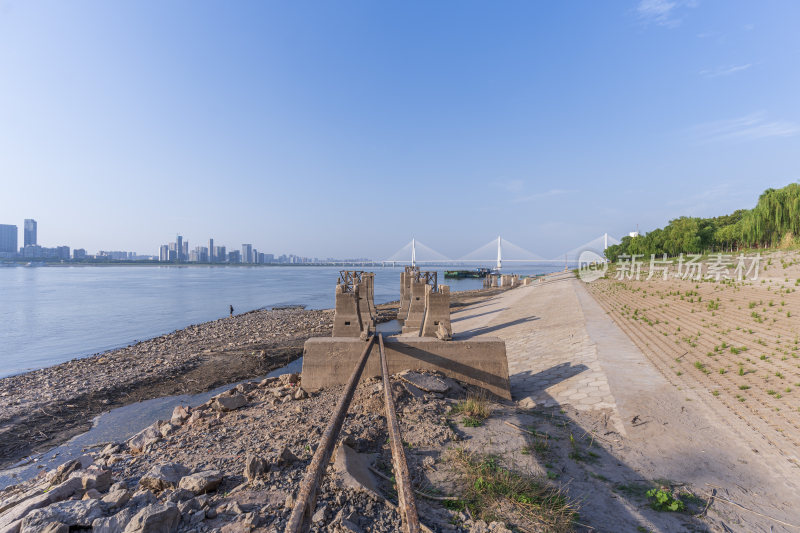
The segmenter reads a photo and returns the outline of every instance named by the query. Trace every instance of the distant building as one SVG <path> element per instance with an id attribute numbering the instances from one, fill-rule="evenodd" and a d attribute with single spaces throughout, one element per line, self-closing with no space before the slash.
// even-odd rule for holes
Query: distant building
<path id="1" fill-rule="evenodd" d="M 17 255 L 18 250 L 18 229 L 16 225 L 10 225 L 0 224 L 0 254 L 7 254 L 6 257 Z"/>
<path id="2" fill-rule="evenodd" d="M 634 238 L 638 237 L 640 235 L 638 231 L 634 231 L 629 233 L 629 237 Z"/>
<path id="3" fill-rule="evenodd" d="M 82 260 L 86 259 L 86 250 L 84 249 L 74 249 L 72 253 L 72 256 L 74 260 Z"/>
<path id="4" fill-rule="evenodd" d="M 264 257 L 264 263 L 271 263 L 275 262 L 274 254 L 266 254 L 265 252 Z"/>
<path id="5" fill-rule="evenodd" d="M 225 263 L 227 259 L 227 254 L 225 246 L 216 246 L 214 256 L 215 254 L 215 262 Z"/>
<path id="6" fill-rule="evenodd" d="M 161 245 L 159 251 L 159 261 L 164 262 L 170 261 L 169 260 L 169 245 L 164 244 L 166 245 Z"/>
<path id="7" fill-rule="evenodd" d="M 252 244 L 242 244 L 241 262 L 246 263 L 253 263 L 253 251 Z"/>
<path id="8" fill-rule="evenodd" d="M 183 261 L 183 239 L 181 235 L 177 235 L 176 240 L 176 247 L 177 261 L 179 262 Z"/>
<path id="9" fill-rule="evenodd" d="M 65 260 L 69 260 L 70 258 L 70 247 L 68 246 L 59 246 L 55 248 L 57 256 L 58 259 Z"/>
<path id="10" fill-rule="evenodd" d="M 30 245 L 37 245 L 37 224 L 36 220 L 32 219 L 24 219 L 24 246 L 26 247 Z"/>
<path id="11" fill-rule="evenodd" d="M 241 253 L 237 250 L 228 253 L 228 262 L 233 264 L 237 264 L 242 262 L 242 257 Z"/>
<path id="12" fill-rule="evenodd" d="M 213 238 L 210 238 L 209 241 L 208 249 L 209 255 L 208 262 L 213 263 L 215 262 L 215 253 L 214 242 Z"/>

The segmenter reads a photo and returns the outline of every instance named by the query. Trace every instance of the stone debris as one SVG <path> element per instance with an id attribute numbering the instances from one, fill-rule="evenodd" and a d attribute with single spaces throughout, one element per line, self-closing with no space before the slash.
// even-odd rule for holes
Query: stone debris
<path id="1" fill-rule="evenodd" d="M 240 393 L 237 393 L 229 396 L 221 395 L 215 398 L 213 406 L 215 410 L 223 412 L 232 411 L 243 407 L 248 404 L 246 396 Z"/>
<path id="2" fill-rule="evenodd" d="M 405 371 L 398 374 L 399 378 L 426 392 L 433 393 L 445 393 L 449 388 L 445 381 L 434 375 L 429 373 L 424 373 L 413 371 Z"/>
<path id="3" fill-rule="evenodd" d="M 282 531 L 291 512 L 299 486 L 340 392 L 339 387 L 307 395 L 296 375 L 288 375 L 238 386 L 200 406 L 175 408 L 170 419 L 152 425 L 129 440 L 126 446 L 114 442 L 26 483 L 0 491 L 0 533 L 50 530 L 56 532 L 84 529 L 105 533 L 204 532 Z M 392 459 L 387 441 L 381 380 L 364 379 L 358 388 L 330 472 L 318 488 L 318 499 L 311 532 L 394 532 L 402 526 L 395 506 L 384 499 L 393 488 L 374 474 L 373 468 L 388 469 Z M 434 390 L 451 387 L 434 374 L 417 374 L 406 380 L 395 379 L 392 386 L 397 398 L 404 440 L 409 443 L 409 464 L 418 471 L 432 472 L 437 468 L 432 458 L 412 452 L 423 443 L 441 447 L 458 437 L 441 421 L 450 404 L 426 392 L 421 399 L 405 391 L 413 379 Z M 456 514 L 440 507 L 435 513 L 429 509 L 422 520 L 437 521 L 436 531 L 458 531 L 450 522 Z M 232 410 L 217 410 L 218 401 L 237 398 L 245 399 L 244 405 Z M 286 398 L 293 403 L 289 408 L 278 402 Z M 493 533 L 505 533 L 500 529 L 488 529 Z"/>

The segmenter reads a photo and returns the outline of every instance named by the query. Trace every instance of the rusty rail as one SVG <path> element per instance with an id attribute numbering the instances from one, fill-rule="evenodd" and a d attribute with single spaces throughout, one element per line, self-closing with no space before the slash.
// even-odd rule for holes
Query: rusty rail
<path id="1" fill-rule="evenodd" d="M 395 476 L 397 482 L 399 507 L 405 533 L 420 533 L 420 527 L 415 500 L 411 483 L 398 422 L 396 417 L 394 400 L 389 375 L 382 334 L 378 334 L 385 401 L 387 424 L 389 432 Z"/>
<path id="2" fill-rule="evenodd" d="M 355 368 L 336 407 L 334 416 L 330 420 L 319 445 L 307 470 L 299 491 L 297 500 L 285 529 L 285 533 L 301 533 L 309 529 L 316 504 L 316 491 L 328 464 L 354 393 L 364 368 L 374 341 L 375 337 L 371 336 L 368 340 L 360 359 Z"/>

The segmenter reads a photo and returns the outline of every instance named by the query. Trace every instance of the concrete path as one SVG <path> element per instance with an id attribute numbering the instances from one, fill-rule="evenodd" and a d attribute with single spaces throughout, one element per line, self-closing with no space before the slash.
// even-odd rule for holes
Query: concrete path
<path id="1" fill-rule="evenodd" d="M 513 399 L 524 407 L 570 404 L 578 410 L 617 409 L 610 390 L 607 377 L 598 359 L 597 346 L 587 333 L 586 323 L 576 291 L 574 276 L 570 273 L 549 276 L 542 283 L 516 289 L 501 294 L 488 301 L 453 314 L 452 321 L 456 339 L 479 335 L 493 336 L 505 339 Z M 624 431 L 616 419 L 617 430 Z"/>

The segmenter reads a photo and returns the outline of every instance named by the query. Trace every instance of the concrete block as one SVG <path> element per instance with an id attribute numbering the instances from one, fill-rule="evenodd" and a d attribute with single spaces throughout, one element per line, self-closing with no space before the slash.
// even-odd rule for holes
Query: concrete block
<path id="1" fill-rule="evenodd" d="M 449 286 L 445 285 L 439 285 L 438 293 L 427 289 L 425 296 L 425 315 L 422 330 L 422 336 L 438 338 L 442 340 L 450 340 L 452 337 L 452 330 L 450 316 L 450 295 Z"/>
<path id="2" fill-rule="evenodd" d="M 425 283 L 411 279 L 408 314 L 403 325 L 402 332 L 419 335 L 423 324 L 425 309 L 425 300 L 426 288 L 430 286 Z"/>
<path id="3" fill-rule="evenodd" d="M 361 320 L 362 329 L 368 331 L 374 331 L 375 321 L 372 312 L 371 312 L 368 298 L 369 294 L 368 282 L 365 278 L 366 273 L 362 275 L 362 281 L 357 286 L 358 304 L 358 308 Z"/>
<path id="4" fill-rule="evenodd" d="M 463 340 L 443 341 L 427 337 L 389 337 L 384 339 L 389 373 L 393 374 L 406 370 L 426 370 L 439 371 L 452 378 L 473 385 L 504 399 L 511 399 L 505 343 L 502 339 L 487 337 Z M 314 391 L 321 388 L 346 384 L 364 348 L 363 341 L 351 338 L 310 338 L 305 344 L 301 382 L 305 390 Z M 376 342 L 372 347 L 362 377 L 381 377 L 379 349 Z"/>
<path id="5" fill-rule="evenodd" d="M 490 276 L 491 280 L 491 285 L 489 285 L 493 288 L 497 288 L 498 286 L 498 276 L 496 275 L 492 275 Z"/>
<path id="6" fill-rule="evenodd" d="M 397 315 L 397 319 L 401 326 L 403 325 L 407 317 L 410 303 L 410 285 L 411 277 L 409 273 L 404 271 L 401 274 L 400 288 L 401 287 L 400 303 Z"/>
<path id="7" fill-rule="evenodd" d="M 363 329 L 358 306 L 358 291 L 345 292 L 345 287 L 337 283 L 335 297 L 335 310 L 333 332 L 333 337 L 360 337 Z"/>

